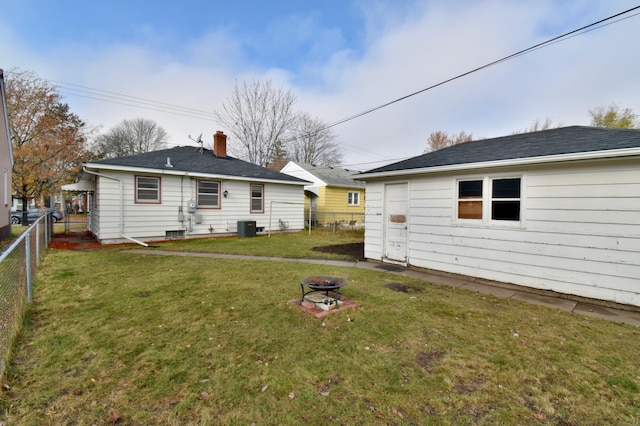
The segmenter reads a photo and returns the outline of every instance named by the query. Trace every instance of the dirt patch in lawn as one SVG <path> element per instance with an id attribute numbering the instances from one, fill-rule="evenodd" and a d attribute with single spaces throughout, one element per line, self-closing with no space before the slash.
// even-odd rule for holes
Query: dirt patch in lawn
<path id="1" fill-rule="evenodd" d="M 420 287 L 415 285 L 410 284 L 396 283 L 389 283 L 385 285 L 385 287 L 393 291 L 399 292 L 410 293 L 422 293 L 424 289 Z"/>
<path id="2" fill-rule="evenodd" d="M 81 231 L 79 232 L 73 232 L 66 234 L 55 234 L 51 241 L 50 247 L 52 248 L 70 250 L 80 250 L 93 249 L 102 247 L 100 243 L 95 240 L 92 234 L 88 231 Z"/>
<path id="3" fill-rule="evenodd" d="M 338 254 L 349 256 L 350 259 L 357 260 L 364 260 L 364 243 L 352 243 L 348 244 L 333 245 L 327 246 L 313 247 L 311 250 L 325 253 Z"/>

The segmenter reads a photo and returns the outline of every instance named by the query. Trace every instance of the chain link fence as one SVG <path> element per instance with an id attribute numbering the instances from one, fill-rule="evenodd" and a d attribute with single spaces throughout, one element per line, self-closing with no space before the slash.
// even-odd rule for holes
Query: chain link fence
<path id="1" fill-rule="evenodd" d="M 29 303 L 32 299 L 32 283 L 43 256 L 50 243 L 53 232 L 53 219 L 50 213 L 40 217 L 6 248 L 0 255 L 0 382 L 4 375 L 6 363 L 10 353 L 12 343 L 21 327 L 23 316 Z"/>
<path id="2" fill-rule="evenodd" d="M 334 232 L 338 229 L 364 229 L 364 213 L 323 211 L 310 211 L 305 209 L 305 226 L 309 226 L 310 223 L 313 229 L 322 228 L 332 229 Z"/>

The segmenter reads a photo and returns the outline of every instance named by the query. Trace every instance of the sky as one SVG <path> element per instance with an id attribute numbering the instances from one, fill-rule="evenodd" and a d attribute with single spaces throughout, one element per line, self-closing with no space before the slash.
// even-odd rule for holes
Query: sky
<path id="1" fill-rule="evenodd" d="M 331 124 L 417 92 L 421 93 L 333 127 L 344 156 L 343 167 L 365 170 L 424 153 L 429 135 L 437 130 L 454 134 L 464 131 L 477 139 L 501 136 L 524 130 L 537 121 L 551 120 L 555 126 L 590 125 L 589 110 L 613 104 L 640 112 L 640 8 L 586 32 L 448 82 L 444 82 L 512 54 L 640 5 L 640 1 L 564 0 L 275 0 L 271 1 L 165 0 L 3 0 L 0 15 L 0 68 L 28 70 L 56 85 L 73 112 L 102 134 L 125 119 L 142 118 L 153 120 L 168 132 L 171 146 L 196 145 L 191 139 L 202 133 L 205 144 L 211 145 L 216 130 L 229 131 L 214 121 L 211 112 L 221 108 L 236 84 L 265 79 L 297 96 L 296 109 Z M 230 137 L 229 148 L 233 153 L 234 141 Z"/>

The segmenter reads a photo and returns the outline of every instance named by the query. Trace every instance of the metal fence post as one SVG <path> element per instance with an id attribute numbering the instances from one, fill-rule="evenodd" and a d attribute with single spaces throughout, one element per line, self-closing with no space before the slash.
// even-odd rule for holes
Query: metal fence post
<path id="1" fill-rule="evenodd" d="M 30 249 L 31 244 L 30 239 L 31 239 L 30 230 L 26 231 L 28 235 L 25 239 L 25 257 L 26 269 L 25 273 L 26 275 L 27 297 L 28 301 L 32 303 L 32 284 L 31 251 L 31 247 Z"/>

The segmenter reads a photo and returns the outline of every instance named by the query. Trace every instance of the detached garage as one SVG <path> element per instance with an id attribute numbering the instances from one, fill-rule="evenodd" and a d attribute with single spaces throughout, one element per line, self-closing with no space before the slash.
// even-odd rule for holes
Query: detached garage
<path id="1" fill-rule="evenodd" d="M 358 177 L 366 182 L 366 205 L 365 258 L 438 270 L 578 296 L 640 306 L 640 131 L 574 126 L 464 143 L 365 172 Z"/>

